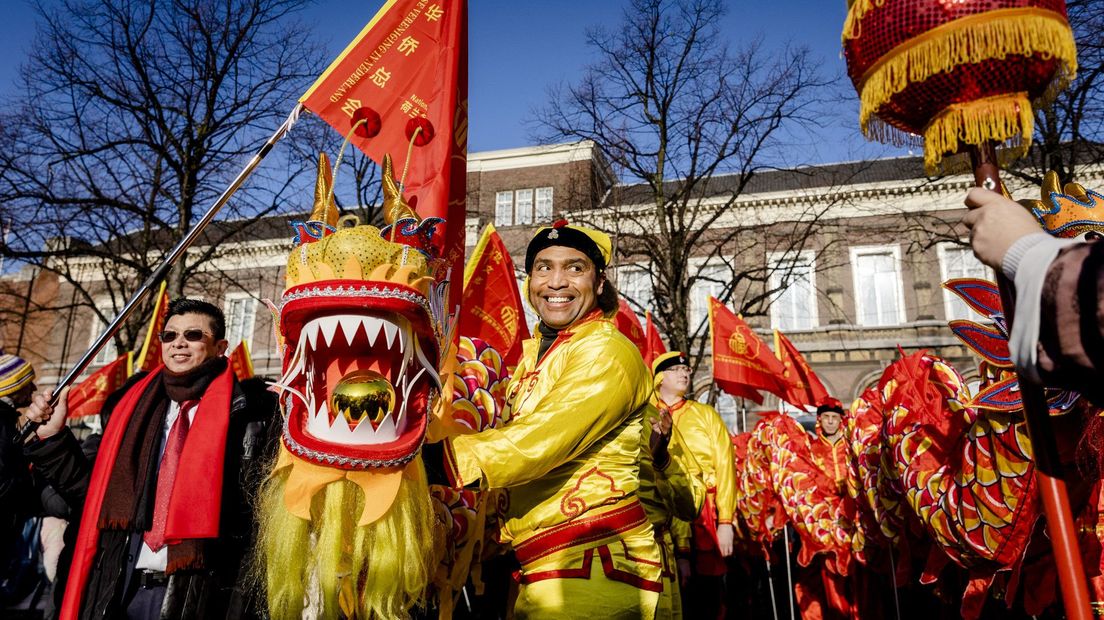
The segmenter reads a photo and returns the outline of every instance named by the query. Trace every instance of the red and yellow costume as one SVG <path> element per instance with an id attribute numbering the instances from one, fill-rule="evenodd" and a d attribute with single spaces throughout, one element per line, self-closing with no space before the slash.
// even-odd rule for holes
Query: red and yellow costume
<path id="1" fill-rule="evenodd" d="M 718 549 L 716 527 L 722 524 L 731 524 L 735 508 L 734 462 L 728 431 L 714 407 L 691 400 L 684 399 L 669 407 L 675 428 L 675 441 L 682 445 L 687 455 L 686 464 L 691 473 L 700 477 L 707 490 L 705 505 L 692 527 L 687 523 L 678 524 L 672 529 L 679 553 L 689 553 L 692 541 L 695 549 L 696 573 L 706 575 L 723 575 L 727 570 Z"/>
<path id="2" fill-rule="evenodd" d="M 562 332 L 541 359 L 537 359 L 538 339 L 528 340 L 508 391 L 504 417 L 510 420 L 504 427 L 455 438 L 449 444 L 459 483 L 510 489 L 510 502 L 502 532 L 503 539 L 512 543 L 521 566 L 516 617 L 654 617 L 661 590 L 662 558 L 638 495 L 641 461 L 651 457 L 641 449 L 642 419 L 649 408 L 650 380 L 637 349 L 597 310 Z"/>
<path id="3" fill-rule="evenodd" d="M 838 489 L 842 492 L 846 490 L 849 473 L 849 463 L 850 455 L 847 442 L 841 433 L 835 442 L 823 436 L 819 428 L 816 437 L 811 443 L 811 451 L 815 464 L 829 477 L 836 483 Z"/>
<path id="4" fill-rule="evenodd" d="M 681 443 L 672 438 L 668 450 L 670 456 L 669 461 L 663 469 L 654 468 L 649 460 L 642 460 L 639 496 L 649 520 L 653 525 L 656 541 L 660 545 L 663 555 L 664 590 L 660 599 L 657 617 L 683 618 L 678 571 L 675 561 L 675 547 L 672 531 L 680 524 L 685 525 L 698 517 L 705 500 L 706 488 L 700 477 L 691 473 L 689 467 L 685 463 L 688 456 Z M 652 431 L 650 419 L 645 419 L 642 446 L 648 446 Z"/>

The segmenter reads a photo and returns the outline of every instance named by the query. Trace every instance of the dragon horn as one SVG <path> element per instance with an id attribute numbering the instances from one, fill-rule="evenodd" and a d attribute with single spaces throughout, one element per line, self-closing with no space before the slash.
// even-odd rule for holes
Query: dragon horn
<path id="1" fill-rule="evenodd" d="M 1085 188 L 1081 185 L 1074 182 L 1069 182 L 1064 187 L 1065 194 L 1083 203 L 1088 203 L 1092 202 Z"/>
<path id="2" fill-rule="evenodd" d="M 333 200 L 333 175 L 328 158 L 325 153 L 319 153 L 318 174 L 316 184 L 313 209 L 309 220 L 323 222 L 332 227 L 336 225 L 339 215 Z"/>
<path id="3" fill-rule="evenodd" d="M 393 166 L 390 154 L 384 156 L 382 164 L 381 182 L 384 196 L 383 207 L 384 221 L 388 224 L 393 224 L 399 220 L 409 218 L 418 219 L 416 213 L 403 198 L 401 191 L 393 176 Z"/>

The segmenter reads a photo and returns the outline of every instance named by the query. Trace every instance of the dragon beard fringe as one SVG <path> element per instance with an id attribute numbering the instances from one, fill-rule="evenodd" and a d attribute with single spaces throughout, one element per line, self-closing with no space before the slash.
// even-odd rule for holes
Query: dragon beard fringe
<path id="1" fill-rule="evenodd" d="M 365 503 L 364 494 L 357 485 L 344 479 L 321 488 L 312 499 L 310 522 L 292 515 L 284 505 L 284 490 L 290 468 L 277 472 L 263 485 L 258 498 L 259 528 L 255 579 L 266 589 L 269 614 L 273 620 L 300 619 L 308 608 L 319 618 L 343 617 L 360 619 L 409 617 L 411 609 L 425 604 L 426 589 L 439 558 L 433 543 L 436 521 L 423 465 L 416 459 L 405 471 L 394 503 L 382 518 L 365 526 L 356 525 Z"/>

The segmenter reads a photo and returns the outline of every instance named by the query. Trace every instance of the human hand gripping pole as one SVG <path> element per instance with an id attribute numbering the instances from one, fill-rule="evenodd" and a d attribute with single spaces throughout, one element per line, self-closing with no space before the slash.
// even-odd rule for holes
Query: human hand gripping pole
<path id="1" fill-rule="evenodd" d="M 185 237 L 181 239 L 149 276 L 79 360 L 60 381 L 53 391 L 48 404 L 56 408 L 64 390 L 73 383 L 90 364 L 95 357 L 146 297 L 168 274 L 171 268 L 198 239 L 202 232 L 271 150 L 275 143 L 282 139 L 297 121 L 304 108 L 301 104 L 297 104 L 287 118 L 243 168 Z M 20 430 L 19 443 L 25 442 L 36 429 L 38 424 L 30 421 Z"/>
<path id="2" fill-rule="evenodd" d="M 1077 542 L 1077 532 L 1070 507 L 1057 446 L 1049 418 L 1049 410 L 1043 386 L 1032 381 L 1023 373 L 1017 372 L 1025 419 L 1033 449 L 1039 493 L 1043 504 L 1049 537 L 1052 543 L 1067 617 L 1073 620 L 1088 620 L 1091 616 L 1088 585 Z M 977 186 L 995 192 L 1001 188 L 994 144 L 990 142 L 980 146 L 969 146 L 969 152 Z M 996 272 L 1006 321 L 1011 329 L 1015 304 L 1014 286 L 997 267 Z M 975 208 L 988 206 L 969 199 L 966 205 Z M 1000 247 L 1008 248 L 1002 243 L 997 243 L 993 253 L 1003 255 Z M 1022 231 L 1007 231 L 1014 237 Z"/>

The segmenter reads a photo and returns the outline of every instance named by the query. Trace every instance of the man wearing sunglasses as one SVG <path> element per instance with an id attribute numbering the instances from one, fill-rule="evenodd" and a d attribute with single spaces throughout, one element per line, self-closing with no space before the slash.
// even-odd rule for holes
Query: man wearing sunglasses
<path id="1" fill-rule="evenodd" d="M 246 395 L 226 360 L 225 320 L 221 311 L 208 302 L 181 298 L 170 304 L 164 329 L 159 335 L 163 366 L 124 387 L 108 418 L 93 466 L 65 424 L 67 391 L 52 408 L 48 392 L 37 393 L 26 417 L 40 423 L 36 439 L 24 449 L 30 459 L 81 517 L 68 527 L 66 547 L 73 552 L 60 614 L 62 618 L 231 618 L 255 616 L 251 598 L 241 582 L 253 534 L 249 496 L 258 479 L 265 446 L 274 445 L 275 399 L 263 392 Z"/>

